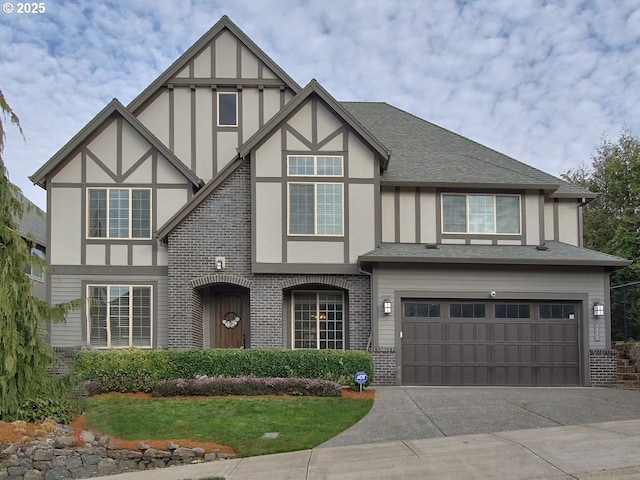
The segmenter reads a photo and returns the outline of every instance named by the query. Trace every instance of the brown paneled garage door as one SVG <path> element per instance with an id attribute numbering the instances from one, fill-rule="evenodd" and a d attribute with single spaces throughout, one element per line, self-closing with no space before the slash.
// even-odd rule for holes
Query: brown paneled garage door
<path id="1" fill-rule="evenodd" d="M 470 302 L 404 299 L 402 303 L 402 380 L 404 385 L 511 385 L 516 386 L 579 385 L 579 351 L 578 304 L 550 302 Z"/>

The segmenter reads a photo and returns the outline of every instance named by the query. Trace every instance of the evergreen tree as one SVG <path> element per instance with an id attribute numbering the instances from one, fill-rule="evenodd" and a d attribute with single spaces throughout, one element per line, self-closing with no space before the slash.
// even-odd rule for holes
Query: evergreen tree
<path id="1" fill-rule="evenodd" d="M 634 284 L 640 281 L 640 138 L 627 131 L 622 131 L 618 140 L 614 143 L 604 138 L 592 159 L 592 165 L 565 172 L 562 176 L 565 180 L 599 194 L 597 198 L 587 204 L 583 209 L 584 243 L 586 247 L 628 259 L 634 262 L 628 267 L 614 271 L 611 276 L 611 283 L 614 294 L 612 298 L 612 315 L 614 339 L 622 339 L 625 335 L 623 324 L 626 318 L 627 322 L 626 335 L 640 340 L 640 284 Z M 614 287 L 622 285 L 627 285 L 618 289 Z"/>
<path id="2" fill-rule="evenodd" d="M 63 420 L 70 414 L 64 411 L 70 404 L 70 390 L 61 382 L 48 375 L 47 369 L 52 366 L 55 357 L 52 349 L 42 338 L 47 320 L 61 321 L 70 309 L 79 307 L 77 302 L 52 306 L 32 295 L 31 282 L 24 272 L 24 268 L 27 263 L 44 268 L 43 262 L 39 258 L 30 255 L 18 230 L 17 219 L 21 218 L 24 206 L 19 200 L 19 189 L 9 181 L 7 170 L 2 156 L 6 139 L 5 122 L 15 125 L 24 139 L 19 120 L 0 91 L 0 211 L 0 411 L 0 420 L 31 419 L 48 416 Z"/>

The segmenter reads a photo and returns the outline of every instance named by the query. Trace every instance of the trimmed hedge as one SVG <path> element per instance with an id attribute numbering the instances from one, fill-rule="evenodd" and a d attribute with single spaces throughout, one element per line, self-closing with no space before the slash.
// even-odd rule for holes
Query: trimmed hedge
<path id="1" fill-rule="evenodd" d="M 234 378 L 220 377 L 201 377 L 194 379 L 162 380 L 152 390 L 153 397 L 190 396 L 194 395 L 199 396 L 254 395 L 283 395 L 306 396 L 337 397 L 341 395 L 341 385 L 332 381 L 292 377 L 288 378 L 274 378 L 238 377 Z"/>
<path id="2" fill-rule="evenodd" d="M 223 349 L 153 350 L 127 349 L 123 350 L 85 350 L 77 353 L 74 360 L 74 372 L 79 380 L 96 382 L 95 387 L 103 391 L 132 392 L 149 392 L 161 380 L 191 379 L 203 376 L 214 377 L 294 377 L 329 380 L 356 388 L 354 376 L 357 371 L 365 371 L 370 379 L 365 386 L 373 382 L 373 362 L 369 353 L 361 351 L 264 349 Z"/>

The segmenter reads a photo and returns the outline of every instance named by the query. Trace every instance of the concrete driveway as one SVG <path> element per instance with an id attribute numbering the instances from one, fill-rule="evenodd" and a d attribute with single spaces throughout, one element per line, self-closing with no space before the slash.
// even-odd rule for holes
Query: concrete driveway
<path id="1" fill-rule="evenodd" d="M 375 403 L 368 415 L 355 425 L 316 448 L 358 445 L 385 442 L 520 430 L 636 419 L 640 419 L 640 391 L 635 391 L 601 388 L 573 388 L 463 387 L 377 387 Z"/>

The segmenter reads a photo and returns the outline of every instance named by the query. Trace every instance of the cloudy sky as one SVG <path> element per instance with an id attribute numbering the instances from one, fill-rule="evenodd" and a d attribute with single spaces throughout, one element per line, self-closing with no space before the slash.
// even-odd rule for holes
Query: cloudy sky
<path id="1" fill-rule="evenodd" d="M 26 138 L 25 144 L 15 128 L 9 128 L 4 157 L 11 177 L 36 204 L 45 207 L 45 192 L 27 179 L 115 96 L 126 105 L 225 13 L 294 79 L 303 86 L 314 77 L 339 100 L 385 101 L 554 175 L 589 162 L 603 135 L 615 141 L 623 128 L 640 135 L 640 2 L 636 0 L 404 0 L 210 0 L 44 1 L 44 13 L 18 14 L 15 0 L 2 0 L 4 13 L 0 13 L 0 88 L 20 119 Z"/>

